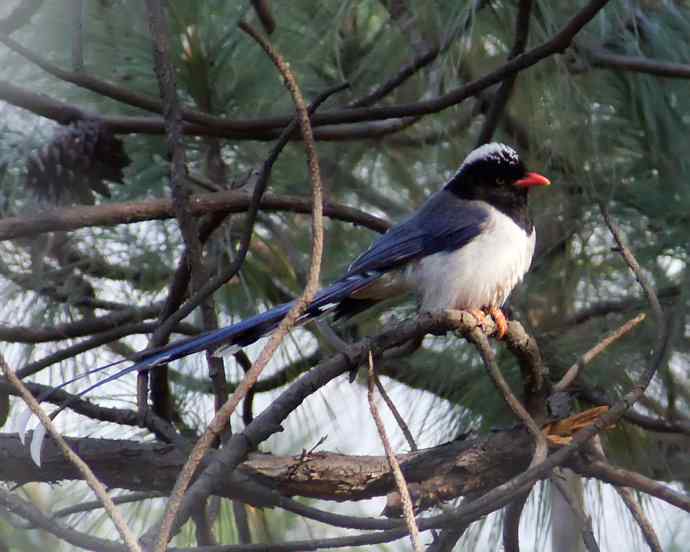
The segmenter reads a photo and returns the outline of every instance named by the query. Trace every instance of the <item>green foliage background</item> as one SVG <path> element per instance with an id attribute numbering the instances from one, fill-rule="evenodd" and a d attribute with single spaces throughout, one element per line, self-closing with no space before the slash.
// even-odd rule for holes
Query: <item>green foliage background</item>
<path id="1" fill-rule="evenodd" d="M 690 414 L 688 376 L 688 238 L 690 234 L 690 98 L 687 81 L 593 66 L 586 53 L 592 49 L 690 64 L 690 7 L 687 2 L 613 1 L 579 34 L 573 47 L 520 73 L 495 139 L 516 145 L 531 168 L 549 176 L 554 186 L 531 195 L 539 242 L 532 272 L 510 303 L 511 312 L 537 337 L 555 378 L 605 333 L 646 306 L 632 275 L 613 249 L 596 204 L 603 200 L 624 230 L 630 245 L 660 291 L 674 330 L 672 353 L 640 410 L 654 416 L 685 421 Z M 379 102 L 383 105 L 412 102 L 444 93 L 502 64 L 513 43 L 516 2 L 408 2 L 414 31 L 403 31 L 382 1 L 301 0 L 272 3 L 278 25 L 270 40 L 289 63 L 308 99 L 336 84 L 349 81 L 350 89 L 331 98 L 320 111 L 343 107 L 371 90 L 428 47 L 453 37 L 436 61 Z M 87 264 L 63 265 L 46 255 L 43 238 L 0 243 L 1 317 L 5 325 L 48 326 L 88 316 L 75 302 L 87 290 L 103 301 L 143 306 L 163 299 L 182 247 L 175 221 L 79 230 L 70 234 L 68 243 L 85 256 L 107 261 L 112 272 L 98 275 Z M 318 149 L 328 198 L 399 221 L 450 176 L 475 144 L 492 89 L 458 105 L 424 117 L 402 131 L 383 136 L 319 142 Z M 254 15 L 249 2 L 169 0 L 179 97 L 186 106 L 231 118 L 250 119 L 293 112 L 292 102 L 269 59 L 235 24 Z M 454 339 L 436 339 L 389 371 L 399 383 L 389 380 L 408 415 L 432 421 L 427 445 L 454 438 L 458 432 L 512 423 L 510 415 L 492 387 L 472 349 Z M 304 215 L 260 214 L 252 248 L 240 276 L 214 296 L 223 324 L 260 311 L 301 291 L 309 249 L 309 223 Z M 84 6 L 85 72 L 138 92 L 158 97 L 143 1 L 135 0 L 85 1 Z M 4 105 L 0 134 L 0 208 L 4 217 L 42 209 L 24 185 L 26 157 L 51 138 L 53 124 Z M 98 202 L 139 200 L 168 196 L 164 140 L 160 136 L 122 135 L 131 162 L 124 185 L 111 185 L 112 197 Z M 3 46 L 0 50 L 0 78 L 106 115 L 148 115 L 142 111 L 55 79 Z M 606 438 L 612 459 L 664 480 L 688 482 L 688 469 L 672 450 L 662 450 L 655 436 L 623 423 Z M 587 368 L 583 382 L 614 397 L 628 388 L 646 362 L 655 330 L 649 321 Z M 61 67 L 70 68 L 74 18 L 65 1 L 46 2 L 32 22 L 12 38 Z M 323 281 L 333 278 L 375 237 L 369 231 L 329 219 Z M 184 422 L 196 429 L 210 414 L 208 396 L 196 390 L 205 376 L 201 360 L 184 362 L 175 376 L 174 394 Z M 232 139 L 219 141 L 227 176 L 224 187 L 240 186 L 266 158 L 270 141 Z M 273 171 L 271 193 L 309 195 L 302 143 L 289 144 Z M 534 2 L 529 47 L 551 38 L 584 2 Z M 206 256 L 210 267 L 230 262 L 236 250 L 244 219 L 237 214 L 215 238 Z M 409 316 L 413 302 L 365 315 L 336 330 L 348 336 L 372 333 L 387 319 Z M 314 353 L 320 335 L 309 328 L 299 332 L 271 369 L 277 371 Z M 55 381 L 72 372 L 103 363 L 118 350 L 71 358 L 39 381 Z M 212 140 L 189 136 L 185 141 L 190 172 L 204 176 Z M 281 437 L 281 447 L 295 453 L 319 432 L 324 412 L 314 409 L 305 430 Z M 36 346 L 16 345 L 12 357 L 19 366 L 63 346 L 65 342 Z M 501 366 L 519 388 L 519 375 L 510 355 L 501 353 Z M 337 388 L 323 395 L 326 406 L 339 400 Z M 133 349 L 146 345 L 144 339 L 124 340 Z M 228 378 L 238 381 L 241 371 L 232 365 Z M 116 400 L 133 401 L 130 387 Z M 327 448 L 342 446 L 332 434 Z M 297 364 L 289 374 L 293 378 L 304 366 Z M 690 448 L 684 435 L 679 450 Z M 591 311 L 583 322 L 577 315 Z"/>

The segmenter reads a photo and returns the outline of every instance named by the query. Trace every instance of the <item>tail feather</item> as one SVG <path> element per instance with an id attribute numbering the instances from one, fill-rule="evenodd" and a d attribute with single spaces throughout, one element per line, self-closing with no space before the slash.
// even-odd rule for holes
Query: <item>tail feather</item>
<path id="1" fill-rule="evenodd" d="M 294 301 L 279 306 L 230 326 L 210 331 L 198 336 L 174 343 L 156 350 L 141 353 L 132 364 L 97 382 L 79 392 L 76 396 L 81 396 L 105 384 L 115 380 L 129 373 L 150 369 L 201 351 L 230 347 L 244 347 L 271 333 L 294 305 Z M 367 286 L 380 277 L 381 273 L 374 272 L 365 274 L 349 276 L 318 292 L 314 299 L 298 320 L 296 325 L 301 325 L 335 309 L 352 294 Z M 102 371 L 127 361 L 121 360 L 110 364 L 92 369 L 69 380 L 41 396 L 38 400 L 44 400 L 53 392 L 90 375 Z"/>

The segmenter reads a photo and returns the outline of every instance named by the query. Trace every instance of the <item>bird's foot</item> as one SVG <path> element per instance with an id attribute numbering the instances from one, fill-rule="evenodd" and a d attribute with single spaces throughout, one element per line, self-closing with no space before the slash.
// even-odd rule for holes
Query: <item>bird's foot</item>
<path id="1" fill-rule="evenodd" d="M 503 338 L 507 332 L 508 328 L 508 323 L 505 316 L 500 308 L 496 307 L 489 307 L 489 313 L 492 317 L 496 325 L 496 336 L 499 340 Z"/>

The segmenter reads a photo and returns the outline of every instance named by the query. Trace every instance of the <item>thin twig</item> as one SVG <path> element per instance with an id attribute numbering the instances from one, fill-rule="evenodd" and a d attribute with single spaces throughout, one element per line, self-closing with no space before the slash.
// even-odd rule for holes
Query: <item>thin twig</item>
<path id="1" fill-rule="evenodd" d="M 639 504 L 630 488 L 621 486 L 614 486 L 614 487 L 638 525 L 642 533 L 644 538 L 652 552 L 664 552 L 661 546 L 657 535 L 650 521 Z"/>
<path id="2" fill-rule="evenodd" d="M 71 0 L 71 7 L 73 11 L 72 40 L 72 66 L 74 71 L 81 72 L 84 67 L 83 40 L 84 40 L 84 5 L 83 0 Z"/>
<path id="3" fill-rule="evenodd" d="M 414 438 L 410 431 L 408 426 L 383 386 L 378 376 L 374 371 L 373 376 L 374 382 L 384 401 L 390 410 L 404 435 L 407 441 L 411 451 L 417 451 L 418 448 Z"/>
<path id="4" fill-rule="evenodd" d="M 478 137 L 477 142 L 477 147 L 490 141 L 497 127 L 512 92 L 518 73 L 513 73 L 502 81 L 487 111 L 485 120 Z M 532 0 L 520 0 L 519 4 L 518 13 L 515 24 L 515 36 L 514 43 L 508 56 L 508 62 L 523 53 L 528 40 L 530 15 L 532 10 Z"/>
<path id="5" fill-rule="evenodd" d="M 535 443 L 535 449 L 530 464 L 530 468 L 542 463 L 546 459 L 548 452 L 548 442 L 541 430 L 530 414 L 513 393 L 496 364 L 495 355 L 486 336 L 477 325 L 469 334 L 469 339 L 475 344 L 496 387 L 501 393 L 505 401 L 519 420 L 523 422 L 534 439 Z M 526 501 L 531 489 L 518 494 L 508 507 L 507 512 L 509 523 L 504 527 L 503 538 L 503 543 L 507 550 L 514 552 L 519 550 L 518 532 L 519 520 Z"/>
<path id="6" fill-rule="evenodd" d="M 98 509 L 103 508 L 103 503 L 100 501 L 86 501 L 56 511 L 51 514 L 51 518 L 56 519 L 62 517 L 66 517 L 77 513 L 88 512 Z M 110 498 L 114 504 L 125 504 L 147 500 L 166 496 L 164 493 L 155 491 L 147 492 L 135 492 Z"/>
<path id="7" fill-rule="evenodd" d="M 0 507 L 24 519 L 28 520 L 31 524 L 80 549 L 90 550 L 96 552 L 127 552 L 129 549 L 120 543 L 95 537 L 64 526 L 46 515 L 38 508 L 31 503 L 6 490 L 4 486 L 0 486 Z"/>
<path id="8" fill-rule="evenodd" d="M 605 221 L 618 246 L 620 254 L 628 265 L 647 296 L 649 302 L 653 312 L 657 320 L 657 336 L 659 340 L 661 335 L 667 331 L 666 325 L 664 321 L 663 311 L 657 295 L 651 282 L 626 244 L 621 231 L 617 224 L 610 217 L 607 207 L 603 202 L 599 202 L 599 206 Z"/>
<path id="9" fill-rule="evenodd" d="M 614 485 L 630 487 L 655 497 L 682 510 L 690 513 L 690 498 L 683 493 L 677 492 L 670 487 L 636 472 L 614 466 L 603 460 L 585 463 L 577 463 L 573 469 L 583 476 L 596 478 Z"/>
<path id="10" fill-rule="evenodd" d="M 558 392 L 565 391 L 577 378 L 582 369 L 590 363 L 600 354 L 619 339 L 627 334 L 643 321 L 646 317 L 646 313 L 641 313 L 607 335 L 598 343 L 581 356 L 565 373 L 559 382 L 553 385 L 553 391 Z"/>
<path id="11" fill-rule="evenodd" d="M 186 153 L 182 135 L 182 125 L 180 105 L 178 100 L 175 70 L 170 58 L 170 41 L 168 27 L 161 0 L 146 0 L 146 6 L 149 28 L 152 38 L 154 68 L 162 101 L 168 152 L 171 158 L 169 182 L 175 215 L 185 247 L 185 256 L 191 276 L 192 290 L 200 289 L 205 279 L 202 258 L 202 249 L 197 220 L 193 216 L 190 209 L 191 193 L 186 180 Z M 157 414 L 167 419 L 172 419 L 174 406 L 171 399 L 166 366 L 162 366 L 151 372 L 150 376 L 152 407 Z M 148 371 L 138 373 L 138 402 L 141 412 L 147 407 L 146 398 Z M 159 327 L 151 338 L 150 347 L 159 347 L 168 342 L 171 327 L 169 332 L 162 332 Z M 169 289 L 167 303 L 175 303 L 180 291 L 173 282 Z M 161 313 L 161 324 L 171 308 L 167 305 Z"/>
<path id="12" fill-rule="evenodd" d="M 301 92 L 295 79 L 287 64 L 266 39 L 245 23 L 241 23 L 240 28 L 255 39 L 262 47 L 280 71 L 293 98 L 299 117 L 299 123 L 307 153 L 310 178 L 312 185 L 313 212 L 312 217 L 312 244 L 311 261 L 307 283 L 303 293 L 272 335 L 252 367 L 228 401 L 219 409 L 204 434 L 196 444 L 185 466 L 181 471 L 168 503 L 155 548 L 156 552 L 164 552 L 167 547 L 171 532 L 187 488 L 198 466 L 211 444 L 222 431 L 234 410 L 256 381 L 287 333 L 304 311 L 318 289 L 323 248 L 323 228 L 322 189 L 319 166 L 309 119 L 309 114 Z"/>
<path id="13" fill-rule="evenodd" d="M 578 501 L 566 484 L 561 478 L 558 473 L 554 473 L 550 480 L 558 490 L 561 495 L 570 507 L 577 520 L 582 536 L 583 542 L 588 552 L 599 552 L 600 549 L 595 539 L 592 527 L 591 518 L 585 514 Z"/>
<path id="14" fill-rule="evenodd" d="M 462 36 L 470 27 L 476 13 L 490 2 L 483 0 L 474 0 L 468 9 L 468 13 L 461 24 L 452 27 L 451 31 L 440 41 L 440 45 L 433 46 L 429 45 L 425 51 L 417 53 L 412 61 L 400 67 L 396 73 L 364 96 L 349 103 L 348 107 L 352 108 L 369 106 L 378 102 L 403 84 L 422 69 L 433 62 L 439 55 L 446 52 L 458 38 Z M 403 34 L 407 33 L 402 29 Z"/>
<path id="15" fill-rule="evenodd" d="M 595 67 L 617 69 L 621 70 L 655 75 L 661 77 L 669 78 L 690 79 L 690 64 L 677 63 L 647 58 L 639 56 L 622 55 L 614 53 L 602 48 L 581 48 L 578 44 L 578 50 L 583 52 L 586 59 L 591 65 Z"/>
<path id="16" fill-rule="evenodd" d="M 423 549 L 420 534 L 415 519 L 414 509 L 408 487 L 387 436 L 383 422 L 379 414 L 374 398 L 375 377 L 373 355 L 370 350 L 369 355 L 368 378 L 368 398 L 370 410 L 375 423 L 387 457 L 390 468 L 392 472 L 401 497 L 405 521 L 409 531 L 412 544 L 416 552 L 421 552 Z"/>
<path id="17" fill-rule="evenodd" d="M 525 425 L 535 441 L 535 450 L 530 467 L 534 467 L 546 458 L 548 451 L 548 442 L 541 430 L 530 414 L 516 397 L 497 366 L 495 356 L 488 339 L 478 325 L 468 333 L 468 337 L 479 351 L 486 368 L 496 387 L 501 393 L 505 401 L 519 420 Z"/>
<path id="18" fill-rule="evenodd" d="M 142 552 L 136 538 L 129 528 L 125 520 L 108 494 L 107 490 L 95 476 L 89 467 L 67 444 L 53 424 L 51 420 L 34 397 L 17 377 L 14 372 L 5 361 L 4 356 L 0 353 L 0 367 L 9 381 L 20 393 L 25 403 L 38 418 L 49 434 L 57 443 L 65 456 L 77 469 L 102 503 L 128 548 L 132 552 Z"/>

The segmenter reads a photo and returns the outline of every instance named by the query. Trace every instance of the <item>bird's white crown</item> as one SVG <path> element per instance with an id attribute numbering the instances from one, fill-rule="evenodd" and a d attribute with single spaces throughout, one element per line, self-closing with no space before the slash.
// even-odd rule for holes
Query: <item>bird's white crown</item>
<path id="1" fill-rule="evenodd" d="M 494 142 L 480 146 L 469 153 L 460 167 L 459 172 L 468 166 L 476 162 L 484 160 L 494 160 L 497 162 L 505 162 L 512 164 L 519 162 L 519 154 L 511 147 L 501 143 Z"/>

